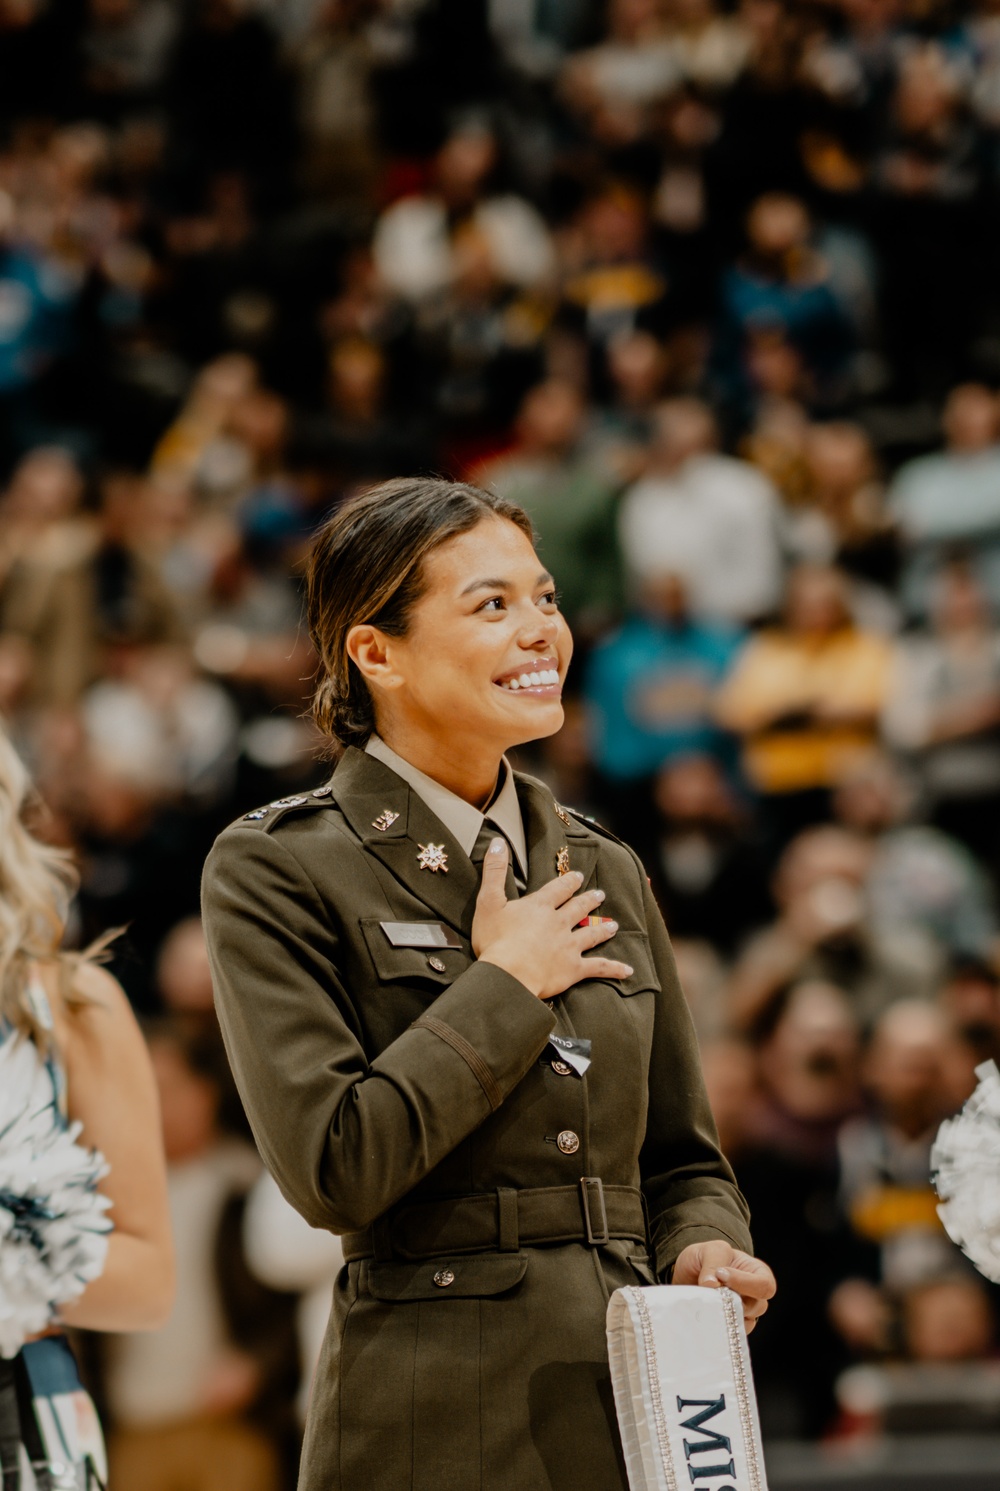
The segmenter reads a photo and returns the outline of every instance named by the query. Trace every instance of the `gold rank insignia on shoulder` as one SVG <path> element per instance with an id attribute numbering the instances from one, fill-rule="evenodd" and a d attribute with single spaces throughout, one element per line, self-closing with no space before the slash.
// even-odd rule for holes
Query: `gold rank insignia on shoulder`
<path id="1" fill-rule="evenodd" d="M 373 827 L 382 832 L 386 831 L 399 817 L 399 813 L 385 808 L 376 818 L 372 823 Z"/>
<path id="2" fill-rule="evenodd" d="M 554 809 L 557 816 L 565 826 L 572 826 L 572 821 L 570 815 L 560 804 L 554 802 Z"/>
<path id="3" fill-rule="evenodd" d="M 569 873 L 571 868 L 570 863 L 569 851 L 567 846 L 562 846 L 557 851 L 555 860 L 557 873 L 561 876 Z"/>
<path id="4" fill-rule="evenodd" d="M 421 870 L 441 871 L 448 873 L 447 855 L 443 845 L 438 845 L 431 843 L 427 845 L 419 845 L 418 865 Z"/>

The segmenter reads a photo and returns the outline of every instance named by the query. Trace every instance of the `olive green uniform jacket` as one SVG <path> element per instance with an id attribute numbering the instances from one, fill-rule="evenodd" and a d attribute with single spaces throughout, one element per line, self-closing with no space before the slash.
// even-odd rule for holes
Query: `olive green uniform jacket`
<path id="1" fill-rule="evenodd" d="M 667 936 L 633 851 L 558 807 L 542 783 L 516 776 L 529 853 L 529 892 L 552 880 L 559 857 L 608 894 L 604 910 L 621 928 L 603 950 L 635 969 L 623 982 L 590 980 L 545 1003 L 499 967 L 476 961 L 469 942 L 480 873 L 417 793 L 381 761 L 351 748 L 320 793 L 283 801 L 226 829 L 209 855 L 204 878 L 204 913 L 221 1023 L 238 1084 L 263 1157 L 290 1201 L 310 1223 L 348 1236 L 308 1420 L 299 1491 L 621 1491 L 625 1485 L 609 1381 L 604 1320 L 609 1293 L 619 1286 L 663 1280 L 687 1244 L 720 1236 L 749 1250 L 746 1208 L 722 1156 L 702 1085 L 696 1044 Z M 381 923 L 442 923 L 460 947 L 393 946 Z M 581 1078 L 549 1043 L 551 1035 L 590 1039 L 592 1064 Z M 419 868 L 420 846 L 443 845 L 447 871 Z"/>

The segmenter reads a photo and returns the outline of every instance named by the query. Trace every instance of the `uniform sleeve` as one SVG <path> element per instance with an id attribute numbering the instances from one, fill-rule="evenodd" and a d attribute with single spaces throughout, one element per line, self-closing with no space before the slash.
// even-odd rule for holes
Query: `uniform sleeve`
<path id="1" fill-rule="evenodd" d="M 489 963 L 473 963 L 403 1034 L 370 1061 L 365 1057 L 354 1012 L 354 995 L 342 978 L 341 938 L 329 909 L 295 856 L 269 833 L 237 828 L 222 834 L 208 858 L 203 883 L 204 920 L 221 1027 L 236 1081 L 262 1155 L 287 1199 L 312 1224 L 338 1233 L 364 1228 L 407 1193 L 504 1101 L 541 1053 L 555 1022 L 551 1011 L 514 977 Z"/>
<path id="2" fill-rule="evenodd" d="M 643 882 L 645 914 L 653 960 L 660 986 L 656 1011 L 649 1079 L 649 1102 L 646 1136 L 640 1156 L 640 1170 L 649 1218 L 653 1257 L 658 1278 L 667 1278 L 680 1252 L 689 1244 L 723 1238 L 741 1250 L 752 1251 L 747 1204 L 737 1187 L 732 1170 L 719 1149 L 717 1132 L 704 1087 L 695 1030 L 679 983 L 670 940 L 640 864 L 636 861 Z"/>

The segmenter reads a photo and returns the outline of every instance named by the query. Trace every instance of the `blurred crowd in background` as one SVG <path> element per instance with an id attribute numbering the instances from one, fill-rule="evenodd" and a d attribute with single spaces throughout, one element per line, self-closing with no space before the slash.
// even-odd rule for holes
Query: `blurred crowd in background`
<path id="1" fill-rule="evenodd" d="M 104 1344 L 93 1369 L 113 1436 L 119 1491 L 154 1488 L 153 1466 L 193 1489 L 230 1483 L 271 1490 L 285 1478 L 337 1246 L 299 1226 L 259 1173 L 218 1049 L 198 907 L 199 868 L 215 833 L 240 812 L 322 782 L 331 768 L 306 717 L 312 660 L 302 621 L 302 562 L 315 526 L 345 496 L 382 477 L 430 470 L 487 484 L 528 508 L 578 642 L 563 731 L 517 762 L 640 848 L 678 953 L 719 1124 L 781 1291 L 753 1344 L 766 1434 L 855 1437 L 898 1426 L 1000 1424 L 995 1293 L 966 1266 L 937 1223 L 927 1161 L 934 1129 L 972 1090 L 975 1066 L 1000 1050 L 1000 148 L 1000 4 L 920 0 L 0 0 L 0 711 L 42 789 L 44 833 L 76 850 L 83 875 L 71 932 L 77 945 L 122 926 L 111 964 L 148 1026 L 162 1093 L 181 1270 L 178 1310 L 162 1333 Z"/>

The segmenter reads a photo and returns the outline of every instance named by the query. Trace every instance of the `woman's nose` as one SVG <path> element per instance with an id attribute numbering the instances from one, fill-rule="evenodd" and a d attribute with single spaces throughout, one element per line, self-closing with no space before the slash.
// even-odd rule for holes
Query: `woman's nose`
<path id="1" fill-rule="evenodd" d="M 559 632 L 560 618 L 556 615 L 543 615 L 533 616 L 531 625 L 525 627 L 520 640 L 522 646 L 531 646 L 538 642 L 549 644 L 555 641 Z"/>

